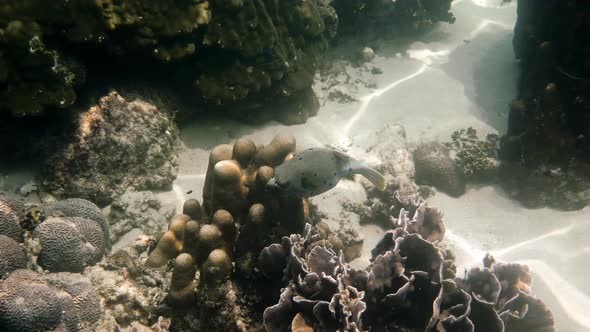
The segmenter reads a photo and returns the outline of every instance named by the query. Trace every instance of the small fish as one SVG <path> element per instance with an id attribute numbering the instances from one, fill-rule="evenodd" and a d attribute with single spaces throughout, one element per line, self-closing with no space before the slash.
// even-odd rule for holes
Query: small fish
<path id="1" fill-rule="evenodd" d="M 188 195 L 189 195 L 193 193 L 193 190 L 190 190 L 185 193 Z"/>
<path id="2" fill-rule="evenodd" d="M 296 154 L 289 160 L 278 166 L 274 170 L 274 177 L 269 180 L 265 186 L 268 191 L 282 193 L 290 196 L 305 197 L 311 197 L 325 192 L 335 187 L 342 178 L 349 177 L 355 174 L 360 174 L 366 178 L 371 182 L 380 190 L 385 190 L 386 185 L 386 181 L 384 177 L 376 171 L 364 165 L 359 161 L 343 153 L 329 149 L 321 148 L 311 148 Z"/>

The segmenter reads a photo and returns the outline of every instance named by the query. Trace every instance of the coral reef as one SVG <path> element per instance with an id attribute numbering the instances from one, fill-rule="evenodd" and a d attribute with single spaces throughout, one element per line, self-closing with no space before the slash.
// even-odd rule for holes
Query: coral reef
<path id="1" fill-rule="evenodd" d="M 85 97 L 88 88 L 105 78 L 110 82 L 130 77 L 158 85 L 164 79 L 179 88 L 176 92 L 208 110 L 220 111 L 255 121 L 264 118 L 278 119 L 286 123 L 301 123 L 318 111 L 318 101 L 311 87 L 319 62 L 339 30 L 354 31 L 385 26 L 395 34 L 422 31 L 440 21 L 455 22 L 450 10 L 450 0 L 402 0 L 391 2 L 380 0 L 331 1 L 327 0 L 293 1 L 280 3 L 259 0 L 223 1 L 189 1 L 155 0 L 148 3 L 136 0 L 102 0 L 91 2 L 80 0 L 58 1 L 49 5 L 39 0 L 26 0 L 0 6 L 0 45 L 4 51 L 0 55 L 0 110 L 17 115 L 37 115 L 47 111 L 70 106 L 76 102 L 78 94 Z"/>
<path id="2" fill-rule="evenodd" d="M 272 176 L 273 168 L 292 156 L 296 146 L 295 139 L 291 135 L 280 133 L 267 146 L 259 146 L 247 139 L 241 139 L 232 144 L 219 145 L 211 151 L 203 192 L 203 206 L 193 199 L 185 201 L 182 214 L 172 218 L 169 227 L 145 262 L 147 267 L 155 268 L 165 266 L 169 260 L 175 259 L 171 285 L 167 298 L 170 305 L 181 306 L 192 302 L 198 305 L 202 323 L 214 330 L 233 330 L 241 326 L 247 326 L 253 319 L 247 315 L 250 309 L 238 302 L 245 296 L 239 280 L 256 276 L 257 256 L 264 246 L 292 233 L 300 232 L 305 222 L 310 222 L 307 199 L 274 196 L 264 190 L 264 185 Z M 198 279 L 194 276 L 198 270 Z"/>
<path id="3" fill-rule="evenodd" d="M 334 0 L 334 6 L 341 22 L 340 26 L 343 33 L 353 33 L 362 30 L 375 29 L 379 28 L 381 32 L 386 31 L 392 31 L 398 33 L 414 33 L 421 32 L 431 27 L 438 22 L 442 22 L 455 23 L 455 18 L 450 11 L 452 1 L 448 0 L 431 0 L 427 1 L 407 0 L 390 1 L 378 0 Z"/>
<path id="4" fill-rule="evenodd" d="M 54 272 L 64 271 L 73 272 L 81 272 L 85 267 L 96 264 L 111 248 L 108 226 L 99 209 L 96 205 L 83 199 L 70 199 L 42 204 L 30 204 L 25 207 L 24 203 L 14 196 L 4 193 L 0 193 L 0 207 L 7 217 L 0 222 L 0 235 L 2 245 L 5 249 L 0 256 L 3 274 L 11 269 L 28 266 L 35 268 L 41 268 Z M 23 249 L 26 249 L 26 257 Z M 18 243 L 23 243 L 23 247 Z M 14 211 L 23 211 L 18 213 Z"/>
<path id="5" fill-rule="evenodd" d="M 281 292 L 279 302 L 264 311 L 263 319 L 266 331 L 309 331 L 313 330 L 366 331 L 429 331 L 433 330 L 452 331 L 519 331 L 524 327 L 554 332 L 554 321 L 551 313 L 541 301 L 530 295 L 531 278 L 526 265 L 495 263 L 492 257 L 484 257 L 485 269 L 474 268 L 463 278 L 455 278 L 455 271 L 447 261 L 452 259 L 452 255 L 437 245 L 444 237 L 444 225 L 440 211 L 429 207 L 423 201 L 416 201 L 400 211 L 399 218 L 392 218 L 393 229 L 386 232 L 383 238 L 372 251 L 372 263 L 364 270 L 354 270 L 343 261 L 342 256 L 321 242 L 316 241 L 320 228 L 308 225 L 301 235 L 295 234 L 265 248 L 259 256 L 260 267 L 269 280 L 282 279 L 286 285 Z"/>
<path id="6" fill-rule="evenodd" d="M 90 3 L 78 0 L 57 2 L 48 6 L 36 0 L 0 6 L 0 44 L 5 50 L 0 57 L 0 80 L 3 84 L 1 109 L 6 109 L 16 114 L 38 114 L 47 109 L 69 106 L 76 101 L 76 89 L 85 79 L 85 67 L 89 67 L 89 72 L 102 68 L 96 59 L 101 57 L 116 61 L 131 59 L 148 66 L 153 65 L 178 78 L 184 84 L 198 89 L 198 98 L 213 105 L 230 105 L 241 108 L 243 112 L 265 101 L 289 98 L 300 113 L 298 119 L 289 121 L 303 121 L 317 110 L 317 99 L 301 98 L 301 94 L 314 96 L 310 88 L 317 62 L 336 33 L 338 25 L 338 16 L 327 0 L 316 0 L 281 4 L 257 0 L 250 0 L 228 3 L 221 1 L 180 2 L 169 0 L 158 0 L 147 3 L 135 0 L 112 1 L 102 0 Z M 45 48 L 44 41 L 50 41 L 52 48 Z M 81 52 L 71 52 L 72 47 L 81 49 Z M 136 75 L 131 68 L 121 68 Z M 302 100 L 306 101 L 304 105 L 297 105 Z"/>
<path id="7" fill-rule="evenodd" d="M 76 101 L 75 87 L 84 81 L 84 72 L 82 67 L 74 61 L 63 56 L 59 50 L 46 46 L 43 39 L 45 31 L 41 25 L 33 21 L 21 21 L 17 17 L 5 14 L 6 7 L 12 7 L 12 4 L 3 4 L 0 10 L 0 70 L 0 112 L 8 111 L 16 116 L 35 115 L 41 113 L 47 108 L 62 108 L 70 106 Z"/>
<path id="8" fill-rule="evenodd" d="M 453 132 L 451 136 L 452 141 L 446 144 L 454 154 L 454 158 L 461 169 L 464 176 L 467 181 L 480 182 L 492 181 L 496 176 L 498 165 L 496 148 L 499 137 L 495 134 L 489 134 L 483 139 L 478 139 L 477 132 L 474 128 L 470 127 Z"/>
<path id="9" fill-rule="evenodd" d="M 429 187 L 420 187 L 415 183 L 416 171 L 413 154 L 408 148 L 405 128 L 399 124 L 388 124 L 376 131 L 370 142 L 364 142 L 368 146 L 366 150 L 368 163 L 384 174 L 389 181 L 385 191 L 380 191 L 370 187 L 365 187 L 367 194 L 367 200 L 361 204 L 357 203 L 345 203 L 345 208 L 360 215 L 360 221 L 379 225 L 387 229 L 391 228 L 390 215 L 398 215 L 402 207 L 406 206 L 419 197 L 425 198 L 430 195 Z"/>
<path id="10" fill-rule="evenodd" d="M 522 71 L 517 99 L 511 103 L 507 134 L 501 140 L 501 155 L 500 180 L 508 193 L 528 207 L 548 206 L 559 209 L 573 210 L 582 208 L 590 203 L 590 193 L 587 189 L 590 182 L 590 174 L 588 140 L 590 136 L 590 120 L 588 114 L 590 90 L 587 83 L 590 72 L 588 64 L 588 42 L 582 37 L 587 35 L 590 27 L 587 17 L 590 7 L 585 1 L 574 1 L 566 3 L 558 1 L 548 1 L 541 4 L 534 1 L 518 1 L 518 15 L 513 42 L 516 57 L 520 59 Z"/>
<path id="11" fill-rule="evenodd" d="M 136 192 L 128 191 L 119 197 L 110 205 L 102 210 L 109 224 L 110 235 L 110 239 L 113 244 L 117 241 L 124 235 L 133 229 L 139 229 L 144 234 L 151 236 L 159 236 L 162 231 L 173 216 L 176 208 L 174 204 L 163 204 L 151 191 L 144 191 Z"/>
<path id="12" fill-rule="evenodd" d="M 24 202 L 10 193 L 0 191 L 0 234 L 11 238 L 17 241 L 21 241 L 22 239 L 21 235 L 20 222 L 24 215 Z"/>
<path id="13" fill-rule="evenodd" d="M 169 189 L 178 172 L 177 139 L 177 130 L 170 115 L 150 104 L 140 100 L 128 101 L 114 91 L 101 99 L 98 105 L 81 114 L 78 120 L 78 128 L 66 145 L 46 162 L 47 170 L 47 188 L 59 197 L 78 197 L 88 199 L 101 206 L 107 205 L 127 190 L 162 189 Z"/>
<path id="14" fill-rule="evenodd" d="M 100 300 L 92 286 L 84 283 L 75 283 L 57 286 L 46 280 L 44 276 L 29 270 L 16 270 L 5 279 L 0 282 L 0 326 L 10 331 L 65 331 L 92 330 L 100 315 L 101 309 Z"/>
<path id="15" fill-rule="evenodd" d="M 0 235 L 0 279 L 8 273 L 13 271 L 17 269 L 21 269 L 26 268 L 26 262 L 27 262 L 24 250 L 19 244 L 18 242 L 11 238 L 4 235 Z"/>
<path id="16" fill-rule="evenodd" d="M 460 168 L 456 161 L 451 158 L 449 148 L 441 143 L 433 142 L 432 143 L 420 144 L 413 153 L 416 175 L 416 183 L 420 184 L 433 186 L 442 191 L 452 196 L 457 197 L 462 195 L 465 191 L 465 180 Z"/>
<path id="17" fill-rule="evenodd" d="M 38 256 L 37 263 L 46 270 L 53 272 L 65 271 L 74 272 L 81 272 L 86 266 L 93 265 L 99 261 L 107 251 L 106 245 L 109 240 L 97 223 L 92 220 L 78 217 L 69 218 L 53 217 L 49 217 L 35 228 L 31 237 L 38 239 L 41 249 Z"/>

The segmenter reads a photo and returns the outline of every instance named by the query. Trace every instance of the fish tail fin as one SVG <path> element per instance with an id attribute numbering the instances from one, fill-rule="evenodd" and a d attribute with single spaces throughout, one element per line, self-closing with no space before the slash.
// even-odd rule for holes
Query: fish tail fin
<path id="1" fill-rule="evenodd" d="M 359 174 L 366 178 L 376 187 L 381 191 L 384 191 L 386 188 L 386 180 L 384 176 L 375 170 L 371 168 L 364 166 L 356 169 L 354 173 Z"/>

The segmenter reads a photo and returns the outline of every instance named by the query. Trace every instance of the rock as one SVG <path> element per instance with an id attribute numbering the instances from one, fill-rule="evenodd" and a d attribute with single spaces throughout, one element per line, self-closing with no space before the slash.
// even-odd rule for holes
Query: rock
<path id="1" fill-rule="evenodd" d="M 364 62 L 371 62 L 375 57 L 375 53 L 373 49 L 369 47 L 365 47 L 362 52 L 362 54 Z"/>
<path id="2" fill-rule="evenodd" d="M 178 171 L 177 130 L 171 115 L 164 112 L 153 105 L 141 100 L 127 101 L 115 91 L 100 99 L 99 104 L 80 115 L 77 128 L 67 144 L 58 152 L 46 161 L 47 188 L 59 197 L 77 197 L 89 199 L 100 206 L 108 205 L 127 190 L 170 189 Z"/>
<path id="3" fill-rule="evenodd" d="M 145 235 L 155 236 L 164 231 L 169 219 L 175 214 L 176 207 L 172 204 L 163 204 L 152 192 L 148 191 L 135 192 L 127 191 L 113 202 L 111 205 L 103 209 L 103 213 L 106 217 L 110 227 L 111 242 L 114 243 L 120 239 L 123 235 L 135 228 L 141 230 Z"/>

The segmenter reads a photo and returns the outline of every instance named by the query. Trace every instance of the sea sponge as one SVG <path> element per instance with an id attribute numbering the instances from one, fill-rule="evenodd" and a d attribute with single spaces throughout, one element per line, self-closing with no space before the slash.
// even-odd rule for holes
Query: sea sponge
<path id="1" fill-rule="evenodd" d="M 80 218 L 50 217 L 33 230 L 33 237 L 39 239 L 41 247 L 41 251 L 38 258 L 38 264 L 44 268 L 53 272 L 63 271 L 74 272 L 81 272 L 85 266 L 93 265 L 100 260 L 107 250 L 104 245 L 105 243 L 105 236 L 100 227 L 95 221 L 88 219 Z"/>
<path id="2" fill-rule="evenodd" d="M 4 235 L 0 235 L 0 278 L 4 277 L 8 273 L 13 271 L 17 269 L 21 269 L 26 268 L 26 264 L 27 260 L 25 254 L 24 249 L 13 239 Z"/>
<path id="3" fill-rule="evenodd" d="M 450 156 L 449 149 L 441 143 L 434 142 L 419 145 L 414 152 L 414 159 L 416 171 L 416 183 L 426 185 L 434 186 L 438 189 L 454 197 L 461 196 L 465 191 L 465 183 L 461 171 L 454 160 Z"/>

